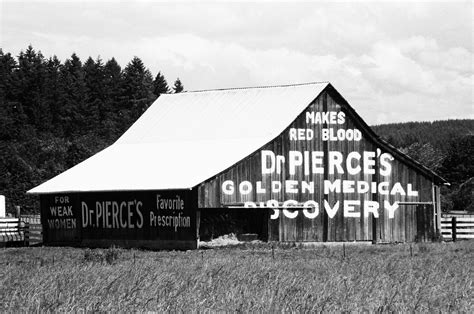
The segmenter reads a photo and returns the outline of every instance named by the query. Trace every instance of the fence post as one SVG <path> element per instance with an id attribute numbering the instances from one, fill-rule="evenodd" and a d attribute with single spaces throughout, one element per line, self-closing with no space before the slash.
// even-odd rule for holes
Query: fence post
<path id="1" fill-rule="evenodd" d="M 457 222 L 456 217 L 452 217 L 452 239 L 455 243 L 457 236 L 456 232 L 457 226 Z"/>
<path id="2" fill-rule="evenodd" d="M 25 246 L 29 246 L 29 241 L 30 233 L 29 222 L 24 222 L 24 230 L 23 228 L 24 236 L 24 244 Z"/>

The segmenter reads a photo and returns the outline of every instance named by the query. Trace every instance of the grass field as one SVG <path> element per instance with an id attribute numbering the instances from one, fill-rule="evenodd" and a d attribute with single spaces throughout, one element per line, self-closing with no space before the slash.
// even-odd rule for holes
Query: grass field
<path id="1" fill-rule="evenodd" d="M 0 311 L 51 311 L 121 311 L 144 310 L 173 311 L 179 310 L 220 311 L 331 311 L 451 311 L 474 312 L 473 264 L 474 258 L 474 241 L 455 243 L 422 244 L 406 245 L 380 245 L 374 246 L 346 245 L 344 258 L 342 246 L 321 246 L 310 248 L 276 247 L 273 254 L 269 244 L 251 245 L 229 248 L 181 252 L 159 252 L 113 249 L 95 250 L 71 248 L 14 248 L 0 249 Z"/>

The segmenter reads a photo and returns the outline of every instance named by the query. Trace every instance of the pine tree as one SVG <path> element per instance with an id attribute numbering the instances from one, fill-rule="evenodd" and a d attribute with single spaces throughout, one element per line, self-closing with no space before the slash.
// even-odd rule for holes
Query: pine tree
<path id="1" fill-rule="evenodd" d="M 9 140 L 18 139 L 22 124 L 26 123 L 26 115 L 24 115 L 22 105 L 18 102 L 14 96 L 15 92 L 14 92 L 18 87 L 18 83 L 15 79 L 15 72 L 17 68 L 16 60 L 12 57 L 10 53 L 4 54 L 0 47 L 0 140 Z"/>
<path id="2" fill-rule="evenodd" d="M 179 93 L 183 91 L 184 89 L 184 87 L 181 82 L 179 78 L 178 77 L 174 83 L 173 89 L 175 93 Z"/>
<path id="3" fill-rule="evenodd" d="M 124 70 L 124 102 L 121 109 L 122 109 L 120 113 L 123 119 L 123 127 L 128 128 L 149 106 L 154 101 L 155 97 L 152 91 L 153 79 L 150 71 L 145 67 L 143 63 L 138 57 L 134 57 L 127 65 Z"/>
<path id="4" fill-rule="evenodd" d="M 51 116 L 51 126 L 50 130 L 54 135 L 59 136 L 63 136 L 63 130 L 60 117 L 61 97 L 62 89 L 61 91 L 60 76 L 61 63 L 56 56 L 52 56 L 54 57 L 49 58 L 45 65 L 46 70 L 45 87 L 44 91 L 45 101 L 47 107 L 50 112 Z"/>
<path id="5" fill-rule="evenodd" d="M 153 83 L 153 90 L 154 94 L 158 97 L 162 94 L 170 93 L 169 92 L 170 90 L 168 85 L 166 81 L 164 76 L 159 72 L 156 77 Z"/>
<path id="6" fill-rule="evenodd" d="M 44 92 L 46 72 L 44 58 L 40 51 L 37 53 L 30 44 L 25 52 L 21 51 L 18 60 L 18 69 L 15 73 L 19 88 L 15 90 L 16 94 L 14 96 L 21 104 L 28 119 L 28 123 L 31 127 L 40 131 L 48 130 L 51 126 L 51 122 L 52 118 L 50 113 L 44 100 Z"/>
<path id="7" fill-rule="evenodd" d="M 78 56 L 74 53 L 71 58 L 66 60 L 60 72 L 61 94 L 60 120 L 64 130 L 66 137 L 72 137 L 79 134 L 86 134 L 89 130 L 89 122 L 85 120 L 85 116 L 87 116 L 85 102 L 86 88 L 84 80 L 84 73 L 82 68 L 82 64 Z"/>
<path id="8" fill-rule="evenodd" d="M 96 62 L 90 56 L 84 64 L 83 68 L 84 74 L 84 79 L 86 95 L 86 99 L 85 103 L 86 113 L 85 119 L 89 121 L 91 130 L 92 129 L 96 132 L 99 128 L 99 122 L 104 119 L 104 115 L 103 108 L 105 99 L 104 98 L 104 77 L 102 60 L 98 57 Z"/>
<path id="9" fill-rule="evenodd" d="M 112 58 L 104 65 L 104 99 L 105 97 L 103 112 L 104 116 L 104 120 L 102 120 L 102 128 L 101 132 L 105 137 L 107 139 L 113 141 L 119 136 L 121 131 L 119 118 L 120 102 L 123 95 L 123 76 L 121 68 L 114 58 Z"/>
<path id="10" fill-rule="evenodd" d="M 13 82 L 14 78 L 14 71 L 16 70 L 17 66 L 16 60 L 12 57 L 10 53 L 4 54 L 2 49 L 0 47 L 0 100 L 11 99 L 12 97 L 12 89 L 15 87 Z"/>
<path id="11" fill-rule="evenodd" d="M 32 182 L 36 183 L 40 177 L 40 172 L 37 166 L 38 162 L 38 146 L 40 133 L 51 128 L 51 114 L 45 99 L 45 79 L 46 75 L 44 58 L 40 52 L 36 52 L 30 44 L 25 52 L 19 52 L 17 67 L 11 57 L 2 56 L 2 74 L 8 74 L 0 79 L 3 90 L 2 103 L 0 116 L 8 118 L 6 127 L 9 131 L 6 138 L 0 141 L 0 173 L 2 173 L 0 181 L 0 190 L 4 191 L 6 196 L 15 200 L 23 200 L 21 205 L 31 204 L 32 198 L 24 196 L 25 187 L 30 186 Z M 7 206 L 12 207 L 11 200 Z"/>

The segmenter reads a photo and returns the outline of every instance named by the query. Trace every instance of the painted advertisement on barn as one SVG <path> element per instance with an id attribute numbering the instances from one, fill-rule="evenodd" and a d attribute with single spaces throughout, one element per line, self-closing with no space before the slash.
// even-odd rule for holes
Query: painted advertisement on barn
<path id="1" fill-rule="evenodd" d="M 219 208 L 224 211 L 230 208 L 251 208 L 268 214 L 268 240 L 273 241 L 352 241 L 403 242 L 430 238 L 433 224 L 433 211 L 417 206 L 417 202 L 430 202 L 433 198 L 433 183 L 430 177 L 407 161 L 404 156 L 378 138 L 337 92 L 329 90 L 319 95 L 307 108 L 278 135 L 246 158 L 198 186 L 198 206 L 204 210 L 208 208 Z"/>
<path id="2" fill-rule="evenodd" d="M 432 198 L 432 180 L 400 159 L 399 155 L 392 155 L 394 150 L 381 143 L 356 114 L 340 97 L 333 93 L 322 93 L 284 130 L 272 140 L 247 157 L 198 187 L 198 206 L 204 210 L 208 208 L 252 208 L 256 211 L 268 213 L 268 238 L 272 241 L 358 241 L 403 242 L 429 238 L 432 228 L 433 212 L 419 207 L 402 203 L 430 202 Z"/>
<path id="3" fill-rule="evenodd" d="M 368 176 L 377 175 L 383 178 L 388 178 L 392 175 L 394 156 L 377 148 L 376 150 L 361 151 L 315 150 L 289 150 L 284 155 L 265 149 L 260 151 L 259 173 L 263 179 L 254 182 L 247 180 L 236 182 L 232 180 L 226 180 L 222 182 L 221 191 L 224 195 L 237 195 L 241 198 L 252 193 L 257 195 L 278 194 L 283 193 L 286 199 L 282 202 L 276 199 L 271 199 L 264 201 L 244 201 L 244 207 L 253 207 L 284 208 L 275 210 L 270 219 L 276 219 L 281 215 L 291 219 L 295 218 L 300 214 L 309 219 L 315 219 L 323 209 L 329 218 L 333 218 L 338 211 L 342 210 L 344 217 L 356 218 L 361 217 L 361 211 L 366 217 L 372 215 L 378 219 L 380 211 L 385 211 L 389 219 L 394 218 L 394 213 L 399 207 L 398 203 L 385 200 L 381 202 L 368 200 L 362 204 L 360 197 L 338 201 L 332 204 L 325 198 L 322 204 L 312 199 L 303 202 L 299 202 L 291 196 L 299 194 L 307 194 L 311 195 L 315 193 L 315 184 L 322 182 L 324 195 L 333 194 L 375 194 L 389 196 L 409 196 L 418 197 L 418 192 L 411 183 L 383 181 L 379 182 L 349 179 L 345 179 L 344 176 Z M 316 139 L 313 125 L 321 125 L 320 140 L 324 142 L 362 141 L 362 132 L 356 128 L 346 128 L 346 117 L 344 111 L 334 111 L 322 112 L 306 111 L 305 116 L 306 128 L 288 128 L 287 137 L 288 142 L 312 141 Z M 268 183 L 264 178 L 275 176 L 279 178 L 285 171 L 288 179 L 284 180 L 272 180 Z M 287 207 L 301 207 L 306 208 L 302 212 L 283 209 Z M 304 180 L 318 175 L 321 180 Z M 363 205 L 363 212 L 359 209 Z M 328 178 L 333 175 L 333 179 Z"/>
<path id="4" fill-rule="evenodd" d="M 41 202 L 45 241 L 50 243 L 63 242 L 82 244 L 89 246 L 106 246 L 114 244 L 125 246 L 129 245 L 157 248 L 166 247 L 168 242 L 188 241 L 193 242 L 196 238 L 196 220 L 191 191 L 177 190 L 179 191 L 148 191 L 66 194 L 44 196 Z"/>

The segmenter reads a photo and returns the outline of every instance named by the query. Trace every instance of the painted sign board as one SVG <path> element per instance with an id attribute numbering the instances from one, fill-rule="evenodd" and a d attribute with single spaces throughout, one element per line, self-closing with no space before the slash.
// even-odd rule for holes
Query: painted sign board
<path id="1" fill-rule="evenodd" d="M 42 220 L 45 244 L 107 247 L 113 245 L 131 247 L 188 249 L 197 247 L 196 232 L 196 211 L 194 207 L 195 199 L 191 190 L 168 190 L 166 191 L 143 191 L 55 194 L 42 196 L 41 200 Z"/>

